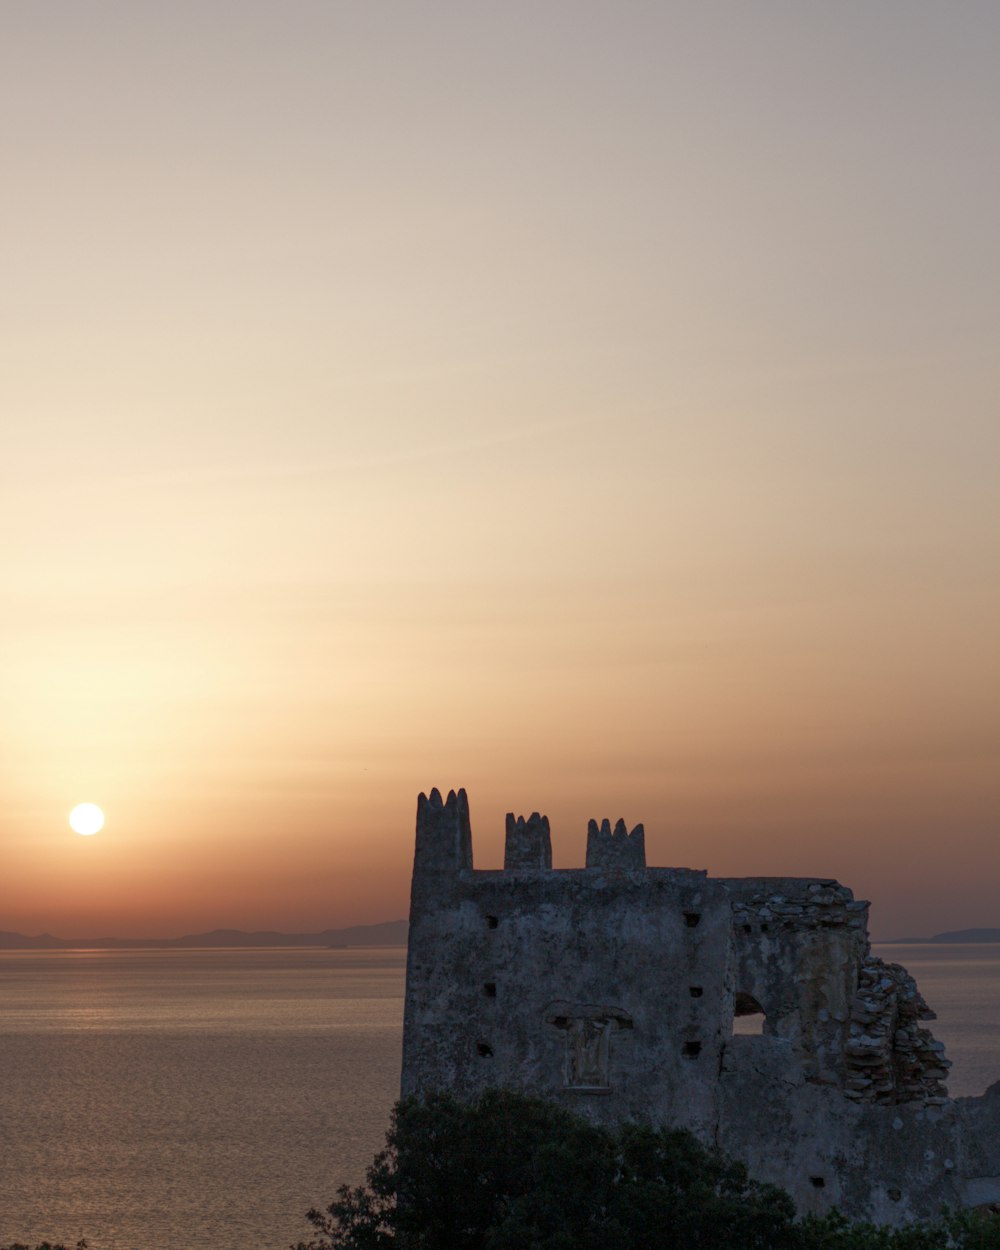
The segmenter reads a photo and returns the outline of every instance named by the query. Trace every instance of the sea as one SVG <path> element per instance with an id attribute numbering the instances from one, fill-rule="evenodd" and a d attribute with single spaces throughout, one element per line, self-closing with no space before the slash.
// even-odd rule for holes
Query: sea
<path id="1" fill-rule="evenodd" d="M 312 1235 L 305 1212 L 331 1202 L 339 1185 L 359 1183 L 383 1139 L 399 1084 L 405 949 L 284 949 L 0 951 L 0 1243 L 87 1240 L 90 1250 L 281 1250 Z M 1000 945 L 893 945 L 875 946 L 878 955 L 908 967 L 939 1019 L 931 1026 L 953 1062 L 949 1090 L 954 1097 L 978 1094 L 1000 1076 Z"/>

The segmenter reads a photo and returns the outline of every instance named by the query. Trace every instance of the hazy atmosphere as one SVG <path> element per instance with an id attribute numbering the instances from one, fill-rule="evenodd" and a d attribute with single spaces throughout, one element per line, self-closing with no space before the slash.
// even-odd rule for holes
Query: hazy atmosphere
<path id="1" fill-rule="evenodd" d="M 7 3 L 0 6 L 0 106 L 5 193 L 0 310 L 0 787 L 0 929 L 71 936 L 178 934 L 221 926 L 314 930 L 406 915 L 417 791 L 467 787 L 478 867 L 500 865 L 505 811 L 549 814 L 556 867 L 582 865 L 588 816 L 645 822 L 649 862 L 733 875 L 831 875 L 871 900 L 876 939 L 1000 923 L 1000 365 L 1000 7 L 992 3 L 413 3 Z M 82 801 L 100 804 L 107 822 L 95 837 L 73 833 L 66 817 Z"/>

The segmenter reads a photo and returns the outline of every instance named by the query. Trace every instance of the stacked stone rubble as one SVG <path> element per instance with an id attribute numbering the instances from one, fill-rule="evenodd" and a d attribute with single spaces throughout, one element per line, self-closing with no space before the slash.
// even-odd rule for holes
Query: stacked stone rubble
<path id="1" fill-rule="evenodd" d="M 754 934 L 783 930 L 846 928 L 862 930 L 866 927 L 867 902 L 855 901 L 851 890 L 832 880 L 805 884 L 802 893 L 793 895 L 769 889 L 763 880 L 759 889 L 742 897 L 734 898 L 733 920 L 735 933 Z"/>
<path id="2" fill-rule="evenodd" d="M 857 993 L 853 1001 L 848 1040 L 845 1047 L 846 1069 L 845 1095 L 856 1102 L 891 1103 L 914 1103 L 926 1106 L 942 1105 L 949 1098 L 944 1084 L 950 1064 L 944 1054 L 944 1045 L 917 1022 L 937 1018 L 921 995 L 913 978 L 899 964 L 888 964 L 869 953 L 861 963 Z"/>

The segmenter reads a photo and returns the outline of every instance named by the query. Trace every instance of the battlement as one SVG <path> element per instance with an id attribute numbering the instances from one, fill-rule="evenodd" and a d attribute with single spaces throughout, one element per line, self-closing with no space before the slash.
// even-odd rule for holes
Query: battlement
<path id="1" fill-rule="evenodd" d="M 414 876 L 427 872 L 454 871 L 473 868 L 470 813 L 465 789 L 450 791 L 444 801 L 439 790 L 433 787 L 429 797 L 422 792 L 417 798 L 416 835 L 414 867 Z"/>
<path id="2" fill-rule="evenodd" d="M 429 794 L 418 795 L 414 873 L 470 870 L 473 866 L 471 827 L 468 800 L 464 789 L 450 791 L 445 801 L 436 787 Z M 623 819 L 619 819 L 612 830 L 610 819 L 604 818 L 600 824 L 593 819 L 588 822 L 586 868 L 616 871 L 640 871 L 646 868 L 644 827 L 639 823 L 629 832 Z M 527 817 L 506 813 L 504 871 L 552 870 L 551 826 L 547 817 L 536 811 Z"/>
<path id="3" fill-rule="evenodd" d="M 628 871 L 644 870 L 646 866 L 644 825 L 638 823 L 629 834 L 623 819 L 618 820 L 613 831 L 609 819 L 604 819 L 599 827 L 595 820 L 589 820 L 588 827 L 586 862 L 587 868 Z"/>
<path id="4" fill-rule="evenodd" d="M 504 866 L 505 871 L 532 869 L 552 869 L 552 855 L 549 822 L 547 818 L 534 811 L 527 820 L 522 816 L 515 818 L 513 812 L 506 815 L 506 828 Z"/>

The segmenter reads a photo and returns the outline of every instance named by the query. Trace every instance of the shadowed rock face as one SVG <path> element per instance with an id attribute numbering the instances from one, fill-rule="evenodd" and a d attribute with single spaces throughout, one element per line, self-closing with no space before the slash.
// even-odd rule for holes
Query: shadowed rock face
<path id="1" fill-rule="evenodd" d="M 596 1121 L 651 1120 L 684 1126 L 747 1163 L 754 1175 L 788 1188 L 803 1211 L 839 1206 L 851 1216 L 891 1223 L 935 1214 L 941 1206 L 1000 1201 L 1000 1082 L 979 1099 L 948 1100 L 944 1048 L 919 1022 L 934 1018 L 906 970 L 870 955 L 866 904 L 833 880 L 790 878 L 710 879 L 703 870 L 646 867 L 643 827 L 590 821 L 585 869 L 553 870 L 549 824 L 545 816 L 507 817 L 504 871 L 473 871 L 469 804 L 461 789 L 444 800 L 436 789 L 418 800 L 404 1029 L 402 1093 L 444 1089 L 470 1097 L 496 1084 L 557 1100 Z M 763 1033 L 744 1036 L 732 1029 L 736 1016 L 763 1014 Z"/>

